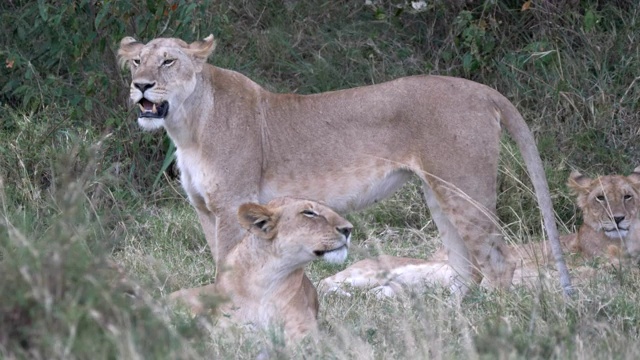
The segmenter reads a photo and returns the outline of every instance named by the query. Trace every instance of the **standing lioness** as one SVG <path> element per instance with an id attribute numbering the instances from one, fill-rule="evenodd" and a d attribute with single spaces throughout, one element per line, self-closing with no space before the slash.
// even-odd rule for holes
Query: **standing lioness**
<path id="1" fill-rule="evenodd" d="M 519 147 L 535 188 L 549 238 L 552 242 L 558 267 L 563 273 L 562 284 L 567 291 L 570 283 L 558 241 L 549 192 L 540 158 L 531 133 L 518 111 L 503 95 L 488 87 L 465 79 L 437 76 L 412 76 L 376 85 L 311 95 L 277 94 L 269 92 L 240 73 L 215 67 L 205 62 L 216 46 L 212 35 L 203 40 L 189 43 L 173 38 L 157 38 L 144 45 L 129 37 L 122 39 L 118 52 L 121 62 L 129 64 L 132 75 L 130 100 L 141 108 L 137 123 L 146 130 L 164 128 L 175 144 L 182 185 L 199 216 L 217 265 L 223 264 L 228 253 L 242 238 L 242 229 L 235 221 L 235 208 L 246 202 L 265 203 L 275 197 L 286 195 L 319 200 L 341 213 L 360 209 L 389 196 L 414 174 L 422 180 L 427 203 L 449 255 L 449 262 L 461 277 L 453 288 L 462 295 L 469 281 L 479 282 L 484 274 L 493 285 L 509 287 L 514 269 L 495 221 L 497 169 L 500 146 L 501 123 L 507 129 Z"/>

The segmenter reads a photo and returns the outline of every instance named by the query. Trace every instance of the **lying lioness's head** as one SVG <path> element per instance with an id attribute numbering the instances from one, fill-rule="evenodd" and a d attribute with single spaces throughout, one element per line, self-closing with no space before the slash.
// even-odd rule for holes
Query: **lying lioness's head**
<path id="1" fill-rule="evenodd" d="M 342 262 L 346 259 L 352 227 L 350 223 L 328 207 L 313 201 L 288 198 L 280 198 L 271 201 L 266 205 L 251 203 L 243 204 L 238 211 L 238 217 L 241 225 L 258 238 L 266 241 L 270 244 L 269 248 L 279 260 L 293 267 L 297 267 L 320 258 L 330 262 Z"/>
<path id="2" fill-rule="evenodd" d="M 640 167 L 637 167 L 630 176 L 614 175 L 608 175 L 592 179 L 574 171 L 569 177 L 568 186 L 577 194 L 577 205 L 582 211 L 585 225 L 590 226 L 598 232 L 602 231 L 608 238 L 621 239 L 626 238 L 633 224 L 638 222 L 638 213 L 640 205 Z"/>
<path id="3" fill-rule="evenodd" d="M 132 74 L 132 80 L 130 88 L 130 98 L 133 103 L 138 105 L 140 109 L 138 120 L 139 125 L 145 129 L 150 130 L 162 127 L 166 119 L 170 118 L 174 112 L 178 111 L 185 99 L 193 93 L 196 86 L 196 76 L 202 69 L 205 62 L 216 46 L 212 34 L 202 41 L 197 41 L 190 44 L 175 38 L 161 38 L 153 40 L 146 44 L 141 43 L 130 37 L 125 37 L 120 43 L 118 54 L 121 64 L 128 64 Z"/>

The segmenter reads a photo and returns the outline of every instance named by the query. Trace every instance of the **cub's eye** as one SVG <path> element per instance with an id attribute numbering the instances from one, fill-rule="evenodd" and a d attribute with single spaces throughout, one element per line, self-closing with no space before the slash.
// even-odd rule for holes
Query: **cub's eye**
<path id="1" fill-rule="evenodd" d="M 307 210 L 303 210 L 302 213 L 304 215 L 311 218 L 318 216 L 318 213 L 312 210 L 308 209 Z"/>
<path id="2" fill-rule="evenodd" d="M 603 195 L 597 195 L 595 199 L 599 202 L 604 202 L 605 200 L 605 196 Z"/>
<path id="3" fill-rule="evenodd" d="M 626 196 L 625 194 L 623 198 L 625 202 L 626 201 L 633 199 L 633 196 L 628 194 Z"/>
<path id="4" fill-rule="evenodd" d="M 175 59 L 165 59 L 162 64 L 162 66 L 166 66 L 167 67 L 172 65 L 175 61 Z"/>
<path id="5" fill-rule="evenodd" d="M 133 59 L 133 61 L 132 62 L 135 67 L 139 66 L 140 64 L 140 59 Z"/>

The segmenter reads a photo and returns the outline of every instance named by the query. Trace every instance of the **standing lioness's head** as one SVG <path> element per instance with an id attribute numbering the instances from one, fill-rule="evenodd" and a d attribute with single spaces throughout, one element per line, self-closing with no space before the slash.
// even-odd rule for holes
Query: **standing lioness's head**
<path id="1" fill-rule="evenodd" d="M 144 44 L 131 37 L 126 37 L 121 40 L 118 55 L 121 65 L 129 65 L 132 75 L 132 80 L 130 88 L 130 99 L 134 104 L 138 104 L 140 111 L 138 118 L 139 125 L 145 129 L 151 130 L 163 127 L 166 119 L 170 119 L 173 113 L 177 112 L 185 100 L 195 91 L 197 74 L 202 71 L 208 57 L 215 48 L 215 42 L 212 34 L 201 41 L 196 41 L 190 44 L 176 38 L 158 38 Z"/>

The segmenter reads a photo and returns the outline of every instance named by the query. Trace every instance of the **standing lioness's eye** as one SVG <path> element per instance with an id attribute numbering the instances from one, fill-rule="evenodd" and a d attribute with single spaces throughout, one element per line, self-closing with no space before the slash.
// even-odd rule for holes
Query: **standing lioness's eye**
<path id="1" fill-rule="evenodd" d="M 175 59 L 167 59 L 163 61 L 162 65 L 164 66 L 168 66 L 172 65 L 175 61 Z"/>
<path id="2" fill-rule="evenodd" d="M 140 65 L 140 59 L 133 59 L 132 64 L 133 62 L 133 65 L 137 67 L 138 66 Z"/>
<path id="3" fill-rule="evenodd" d="M 627 194 L 625 195 L 624 195 L 623 199 L 626 201 L 630 200 L 634 197 L 631 195 Z"/>
<path id="4" fill-rule="evenodd" d="M 605 196 L 603 195 L 598 195 L 597 197 L 596 195 L 596 199 L 598 202 L 602 202 L 605 201 Z"/>

